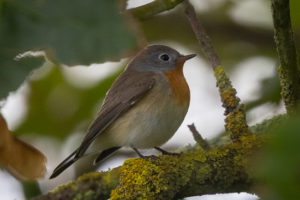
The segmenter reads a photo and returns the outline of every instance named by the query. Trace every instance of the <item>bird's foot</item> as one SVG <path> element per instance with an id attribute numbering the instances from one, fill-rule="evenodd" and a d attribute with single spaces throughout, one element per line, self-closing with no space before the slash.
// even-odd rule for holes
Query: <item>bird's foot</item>
<path id="1" fill-rule="evenodd" d="M 157 160 L 158 158 L 158 157 L 154 155 L 146 156 L 142 155 L 138 150 L 137 148 L 133 147 L 131 147 L 138 155 L 140 158 L 147 159 L 153 159 Z"/>
<path id="2" fill-rule="evenodd" d="M 159 151 L 164 155 L 168 155 L 179 156 L 182 154 L 179 153 L 169 152 L 160 148 L 161 147 L 153 147 L 157 150 Z"/>
<path id="3" fill-rule="evenodd" d="M 150 156 L 146 156 L 140 157 L 146 159 L 151 159 L 158 160 L 159 158 L 157 156 L 153 155 L 148 155 Z"/>

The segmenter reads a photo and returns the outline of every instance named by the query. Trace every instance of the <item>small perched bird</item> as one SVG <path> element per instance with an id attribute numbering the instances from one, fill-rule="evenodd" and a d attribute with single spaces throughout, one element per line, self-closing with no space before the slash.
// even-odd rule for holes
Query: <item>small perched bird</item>
<path id="1" fill-rule="evenodd" d="M 80 146 L 69 156 L 57 166 L 50 177 L 50 179 L 57 176 L 73 163 L 83 156 L 93 152 L 99 153 L 98 157 L 94 160 L 94 164 L 99 162 L 123 146 L 131 147 L 140 157 L 144 156 L 137 150 L 141 148 L 155 148 L 163 153 L 169 153 L 158 147 L 166 142 L 172 137 L 183 121 L 188 109 L 190 100 L 190 95 L 189 88 L 183 74 L 183 66 L 185 61 L 196 56 L 195 54 L 183 56 L 175 50 L 167 46 L 159 45 L 151 45 L 140 51 L 127 66 L 125 70 L 117 79 L 113 84 L 107 93 L 102 106 L 96 118 L 90 126 Z"/>

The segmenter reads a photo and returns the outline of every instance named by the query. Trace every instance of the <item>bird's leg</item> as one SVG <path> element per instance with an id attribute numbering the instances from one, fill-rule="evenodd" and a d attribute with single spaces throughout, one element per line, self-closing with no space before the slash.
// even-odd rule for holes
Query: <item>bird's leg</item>
<path id="1" fill-rule="evenodd" d="M 153 155 L 149 156 L 145 156 L 141 154 L 138 150 L 138 149 L 133 146 L 130 147 L 137 153 L 140 158 L 146 158 L 159 159 L 157 157 Z"/>
<path id="2" fill-rule="evenodd" d="M 137 148 L 136 148 L 132 146 L 131 148 L 137 153 L 139 157 L 144 158 L 145 156 L 140 153 Z"/>
<path id="3" fill-rule="evenodd" d="M 180 156 L 180 153 L 176 153 L 170 152 L 167 151 L 162 149 L 163 148 L 158 147 L 154 147 L 155 149 L 159 151 L 164 155 L 173 155 Z"/>

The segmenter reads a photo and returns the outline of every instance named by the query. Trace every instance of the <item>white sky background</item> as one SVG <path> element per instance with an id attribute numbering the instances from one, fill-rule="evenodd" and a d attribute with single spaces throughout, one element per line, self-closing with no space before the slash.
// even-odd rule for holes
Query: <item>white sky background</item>
<path id="1" fill-rule="evenodd" d="M 187 115 L 183 123 L 173 138 L 163 146 L 169 148 L 176 146 L 184 146 L 195 143 L 187 127 L 188 124 L 195 123 L 198 130 L 204 138 L 212 138 L 224 130 L 224 110 L 221 106 L 221 104 L 212 70 L 207 66 L 202 57 L 198 56 L 185 63 L 184 72 L 191 91 L 191 104 Z M 266 77 L 272 76 L 275 71 L 275 61 L 264 57 L 255 57 L 242 61 L 234 72 L 228 74 L 232 80 L 233 86 L 237 89 L 239 97 L 244 101 L 252 100 L 258 97 L 258 91 L 259 81 Z M 238 23 L 255 23 L 261 26 L 271 27 L 271 19 L 269 7 L 259 0 L 245 0 L 238 6 L 234 7 L 229 14 Z M 116 70 L 118 64 L 110 63 L 109 64 L 95 65 L 89 68 L 81 67 L 65 68 L 65 75 L 70 82 L 77 83 L 71 80 L 86 79 L 90 81 L 83 87 L 87 87 L 95 83 L 108 74 Z M 75 135 L 68 140 L 63 144 L 64 148 L 59 147 L 54 140 L 47 138 L 43 140 L 36 141 L 36 145 L 48 158 L 47 167 L 50 173 L 56 165 L 70 153 L 74 150 L 70 148 L 72 143 L 80 138 Z M 23 96 L 26 92 L 26 86 L 24 86 L 16 93 L 11 95 L 2 111 L 11 129 L 17 125 L 26 111 Z M 4 171 L 0 171 L 0 200 L 23 200 L 22 188 L 18 181 L 13 178 Z M 255 109 L 247 116 L 250 120 L 250 124 L 254 124 L 266 118 L 271 118 L 274 114 L 283 113 L 284 109 L 282 105 L 278 107 L 268 104 L 259 107 Z M 209 195 L 198 197 L 185 198 L 189 200 L 195 199 L 204 200 L 253 200 L 257 199 L 255 196 L 244 193 L 241 194 Z M 44 179 L 40 181 L 42 190 L 45 191 L 58 185 L 64 183 L 66 176 L 71 177 L 74 173 L 72 169 L 68 169 L 65 173 L 64 177 L 52 180 Z M 218 6 L 223 0 L 193 0 L 192 3 L 196 5 L 196 9 L 203 11 L 209 10 L 213 6 Z M 120 157 L 116 158 L 112 158 L 101 167 L 102 170 L 120 165 L 126 157 Z M 178 50 L 183 54 L 193 53 L 174 43 L 164 43 Z M 129 6 L 131 7 L 150 2 L 145 0 L 131 0 Z M 145 153 L 150 155 L 153 151 L 143 151 Z"/>

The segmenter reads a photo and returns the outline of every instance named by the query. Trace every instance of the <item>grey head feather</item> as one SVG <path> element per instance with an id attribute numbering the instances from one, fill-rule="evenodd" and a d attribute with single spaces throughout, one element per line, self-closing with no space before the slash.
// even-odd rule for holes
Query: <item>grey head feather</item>
<path id="1" fill-rule="evenodd" d="M 132 60 L 129 64 L 127 68 L 129 69 L 127 70 L 145 71 L 158 72 L 164 72 L 169 71 L 173 69 L 177 66 L 179 58 L 182 56 L 180 53 L 173 49 L 167 46 L 161 45 L 150 45 L 144 49 L 139 52 Z"/>

